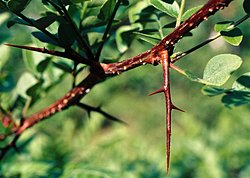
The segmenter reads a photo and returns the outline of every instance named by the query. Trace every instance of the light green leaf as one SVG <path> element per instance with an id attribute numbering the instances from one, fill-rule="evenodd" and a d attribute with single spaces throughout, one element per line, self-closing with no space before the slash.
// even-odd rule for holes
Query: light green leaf
<path id="1" fill-rule="evenodd" d="M 233 30 L 227 31 L 221 31 L 221 35 L 223 36 L 224 40 L 230 44 L 235 46 L 239 46 L 243 39 L 243 35 L 240 29 L 238 28 L 234 28 Z"/>
<path id="2" fill-rule="evenodd" d="M 29 98 L 26 92 L 28 89 L 37 83 L 37 79 L 31 74 L 27 72 L 25 72 L 25 74 L 24 72 L 20 78 L 19 78 L 16 89 L 17 94 L 18 94 L 25 98 Z"/>
<path id="3" fill-rule="evenodd" d="M 230 54 L 222 54 L 214 57 L 209 61 L 205 68 L 203 75 L 203 79 L 207 85 L 221 86 L 222 85 L 230 78 L 230 76 L 235 70 L 239 68 L 242 63 L 242 61 L 240 57 L 236 55 Z"/>
<path id="4" fill-rule="evenodd" d="M 228 27 L 232 25 L 234 22 L 232 21 L 224 21 L 222 22 L 216 23 L 214 27 L 214 29 L 216 32 L 227 31 L 228 31 Z"/>
<path id="5" fill-rule="evenodd" d="M 241 76 L 233 83 L 232 88 L 237 91 L 241 91 L 250 92 L 250 72 L 248 72 L 246 73 Z"/>
<path id="6" fill-rule="evenodd" d="M 102 7 L 99 14 L 98 13 L 98 18 L 104 21 L 108 21 L 112 13 L 115 6 L 116 2 L 115 0 L 108 0 Z"/>
<path id="7" fill-rule="evenodd" d="M 172 17 L 176 18 L 178 16 L 179 10 L 179 6 L 177 2 L 175 0 L 173 4 L 169 4 L 164 2 L 161 0 L 149 0 L 149 4 L 153 6 L 157 9 L 167 14 Z"/>
<path id="8" fill-rule="evenodd" d="M 201 4 L 200 6 L 194 7 L 190 9 L 187 10 L 182 16 L 182 21 L 183 21 L 189 18 L 190 17 L 203 6 Z"/>

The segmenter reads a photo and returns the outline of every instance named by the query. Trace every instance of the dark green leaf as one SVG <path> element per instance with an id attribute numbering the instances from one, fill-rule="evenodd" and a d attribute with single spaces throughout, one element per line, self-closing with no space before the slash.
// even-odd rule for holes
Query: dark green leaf
<path id="1" fill-rule="evenodd" d="M 230 54 L 222 54 L 214 57 L 208 62 L 204 71 L 203 78 L 202 80 L 206 82 L 204 83 L 208 85 L 220 86 L 224 84 L 229 78 L 233 72 L 241 66 L 242 62 L 241 58 L 239 56 Z"/>
<path id="2" fill-rule="evenodd" d="M 249 16 L 250 14 L 250 1 L 248 0 L 244 0 L 243 5 L 244 10 Z"/>
<path id="3" fill-rule="evenodd" d="M 104 21 L 108 21 L 109 20 L 112 13 L 114 9 L 116 2 L 115 0 L 107 0 L 106 2 L 102 7 L 99 14 L 98 13 L 98 18 Z"/>
<path id="4" fill-rule="evenodd" d="M 72 73 L 72 68 L 73 70 L 72 66 L 64 62 L 53 62 L 53 65 L 58 68 L 68 73 Z"/>
<path id="5" fill-rule="evenodd" d="M 41 73 L 43 73 L 47 68 L 51 60 L 51 58 L 46 58 L 46 59 L 40 62 L 37 66 L 37 71 Z"/>
<path id="6" fill-rule="evenodd" d="M 35 26 L 39 28 L 40 29 L 44 29 L 46 28 L 56 21 L 58 16 L 53 14 L 49 15 L 45 17 L 43 17 L 35 21 L 34 22 Z"/>
<path id="7" fill-rule="evenodd" d="M 202 89 L 202 93 L 205 95 L 210 96 L 214 96 L 218 95 L 231 91 L 231 89 L 226 89 L 217 87 L 209 86 L 204 86 Z"/>
<path id="8" fill-rule="evenodd" d="M 222 101 L 225 105 L 225 106 L 229 107 L 236 106 L 240 106 L 245 104 L 249 104 L 250 102 L 250 92 L 235 91 L 233 92 L 228 94 L 224 96 L 223 95 Z"/>
<path id="9" fill-rule="evenodd" d="M 40 40 L 42 42 L 52 44 L 58 46 L 59 44 L 53 39 L 43 33 L 39 31 L 35 32 L 32 32 L 32 35 L 36 38 Z"/>
<path id="10" fill-rule="evenodd" d="M 69 47 L 74 43 L 75 39 L 74 31 L 73 31 L 71 26 L 67 23 L 62 23 L 59 25 L 58 32 L 58 36 L 59 44 L 64 47 Z"/>
<path id="11" fill-rule="evenodd" d="M 232 88 L 237 91 L 241 91 L 250 92 L 250 72 L 249 72 L 247 73 L 246 73 L 239 77 L 233 84 Z"/>
<path id="12" fill-rule="evenodd" d="M 0 92 L 9 92 L 15 87 L 15 83 L 13 77 L 11 75 L 3 74 L 0 73 Z"/>
<path id="13" fill-rule="evenodd" d="M 7 3 L 8 8 L 12 11 L 16 13 L 19 13 L 23 11 L 27 6 L 30 2 L 32 0 L 9 0 Z"/>
<path id="14" fill-rule="evenodd" d="M 13 19 L 9 21 L 8 20 L 7 27 L 9 28 L 16 24 L 18 24 L 30 26 L 30 24 L 23 20 L 19 18 L 14 18 L 16 19 Z"/>

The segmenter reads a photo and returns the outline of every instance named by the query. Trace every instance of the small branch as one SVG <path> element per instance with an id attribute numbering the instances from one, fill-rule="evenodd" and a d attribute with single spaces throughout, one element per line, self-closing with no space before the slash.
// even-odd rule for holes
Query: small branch
<path id="1" fill-rule="evenodd" d="M 104 116 L 108 119 L 112 120 L 113 121 L 121 123 L 127 125 L 127 123 L 125 123 L 125 122 L 121 120 L 116 117 L 113 116 L 106 112 L 100 109 L 102 108 L 98 107 L 94 107 L 89 105 L 87 105 L 83 103 L 77 103 L 76 105 L 85 110 L 87 110 L 88 113 L 92 112 L 96 112 L 99 113 Z"/>
<path id="2" fill-rule="evenodd" d="M 122 1 L 123 0 L 118 0 L 118 2 L 117 2 L 111 15 L 108 23 L 102 38 L 102 41 L 97 51 L 95 59 L 97 61 L 99 61 L 100 56 L 104 45 L 108 37 L 108 35 L 111 29 L 113 21 L 114 21 L 114 18 L 120 5 Z"/>

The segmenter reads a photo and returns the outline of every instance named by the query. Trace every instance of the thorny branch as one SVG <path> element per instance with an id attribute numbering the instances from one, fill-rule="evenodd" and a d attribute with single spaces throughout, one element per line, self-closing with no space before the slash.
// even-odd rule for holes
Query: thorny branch
<path id="1" fill-rule="evenodd" d="M 179 109 L 173 105 L 171 101 L 169 77 L 169 67 L 174 67 L 170 60 L 169 56 L 171 55 L 175 45 L 184 35 L 199 25 L 202 21 L 207 20 L 207 18 L 215 13 L 219 10 L 229 5 L 232 0 L 209 0 L 203 7 L 180 25 L 171 33 L 160 41 L 156 46 L 145 52 L 136 56 L 120 62 L 111 63 L 111 64 L 100 63 L 84 58 L 72 50 L 62 52 L 50 50 L 43 48 L 37 48 L 24 46 L 12 45 L 8 44 L 11 46 L 44 53 L 62 57 L 84 64 L 90 65 L 90 73 L 82 82 L 72 89 L 63 97 L 53 104 L 38 112 L 28 117 L 24 117 L 23 123 L 16 127 L 13 131 L 14 138 L 11 143 L 1 150 L 0 158 L 3 158 L 10 148 L 13 148 L 17 140 L 22 133 L 37 123 L 59 112 L 79 103 L 80 100 L 97 84 L 104 81 L 108 77 L 115 76 L 121 73 L 146 64 L 151 64 L 156 65 L 162 63 L 164 78 L 164 87 L 152 94 L 163 92 L 165 93 L 167 115 L 166 120 L 166 135 L 167 139 L 166 143 L 167 151 L 167 162 L 166 166 L 168 171 L 169 167 L 170 151 L 171 120 L 171 113 L 172 109 Z M 1 135 L 2 140 L 8 136 Z"/>

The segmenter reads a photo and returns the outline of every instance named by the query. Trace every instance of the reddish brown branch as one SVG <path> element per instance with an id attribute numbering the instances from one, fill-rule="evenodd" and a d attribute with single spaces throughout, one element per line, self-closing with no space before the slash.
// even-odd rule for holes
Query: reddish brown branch
<path id="1" fill-rule="evenodd" d="M 169 166 L 170 142 L 171 120 L 171 110 L 176 108 L 171 103 L 169 83 L 169 60 L 166 60 L 171 53 L 176 43 L 187 33 L 198 26 L 201 22 L 205 20 L 219 10 L 227 6 L 233 0 L 209 0 L 203 7 L 192 16 L 184 22 L 171 33 L 167 36 L 159 43 L 151 49 L 141 54 L 127 60 L 110 64 L 103 64 L 95 63 L 87 59 L 84 59 L 71 51 L 59 52 L 43 49 L 39 48 L 27 49 L 67 58 L 73 60 L 84 60 L 79 63 L 84 63 L 91 66 L 91 72 L 88 77 L 84 80 L 77 86 L 71 90 L 63 97 L 51 105 L 41 111 L 30 116 L 24 119 L 23 124 L 19 127 L 15 133 L 17 137 L 24 132 L 27 128 L 31 127 L 38 122 L 43 120 L 51 116 L 56 113 L 61 111 L 77 103 L 79 103 L 80 99 L 86 95 L 92 87 L 101 82 L 107 77 L 117 75 L 123 72 L 145 64 L 152 64 L 156 65 L 160 63 L 163 58 L 164 82 L 164 91 L 166 99 L 167 109 L 167 124 L 166 122 L 167 130 L 167 171 Z M 17 47 L 24 48 L 23 46 L 13 45 L 9 45 Z M 103 70 L 106 73 L 103 76 Z M 162 54 L 161 53 L 162 51 L 166 51 Z M 168 51 L 168 54 L 165 52 Z"/>

